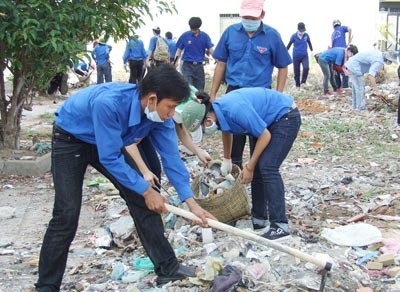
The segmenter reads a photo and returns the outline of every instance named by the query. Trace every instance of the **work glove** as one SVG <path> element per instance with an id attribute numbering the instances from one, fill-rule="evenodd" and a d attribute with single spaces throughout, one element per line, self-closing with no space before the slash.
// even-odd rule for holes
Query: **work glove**
<path id="1" fill-rule="evenodd" d="M 232 170 L 232 160 L 230 159 L 223 158 L 223 160 L 221 166 L 221 172 L 222 176 L 225 176 L 229 174 Z"/>

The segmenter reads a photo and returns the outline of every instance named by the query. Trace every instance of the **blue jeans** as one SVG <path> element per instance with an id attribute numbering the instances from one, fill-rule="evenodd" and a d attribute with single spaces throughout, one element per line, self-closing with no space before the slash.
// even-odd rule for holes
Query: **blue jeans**
<path id="1" fill-rule="evenodd" d="M 111 64 L 108 62 L 103 65 L 98 65 L 97 68 L 97 84 L 105 83 L 104 82 L 105 79 L 105 82 L 112 82 Z"/>
<path id="2" fill-rule="evenodd" d="M 294 78 L 296 86 L 296 87 L 300 87 L 301 84 L 306 83 L 308 77 L 309 69 L 309 60 L 308 55 L 304 55 L 306 56 L 297 56 L 293 57 L 293 62 Z M 301 74 L 301 65 L 303 69 L 302 76 Z M 300 79 L 300 74 L 302 78 Z"/>
<path id="3" fill-rule="evenodd" d="M 352 82 L 352 107 L 353 109 L 364 110 L 366 109 L 365 92 L 365 83 L 364 76 L 360 76 L 353 74 L 350 71 L 350 78 Z"/>
<path id="4" fill-rule="evenodd" d="M 334 79 L 333 69 L 333 65 L 330 64 L 325 62 L 320 59 L 319 60 L 318 62 L 320 66 L 324 76 L 323 82 L 323 86 L 324 94 L 325 94 L 329 92 L 329 87 L 328 82 L 329 80 L 333 89 L 333 90 L 337 90 L 337 86 Z"/>
<path id="5" fill-rule="evenodd" d="M 100 163 L 96 146 L 81 141 L 75 138 L 70 134 L 55 126 L 53 130 L 52 145 L 52 170 L 55 192 L 55 198 L 52 216 L 45 234 L 40 254 L 39 267 L 39 278 L 35 286 L 40 291 L 59 291 L 66 266 L 69 248 L 77 230 L 82 200 L 82 187 L 87 165 L 91 165 L 110 180 L 120 192 L 121 197 L 125 200 L 133 220 L 140 239 L 145 250 L 152 261 L 157 275 L 171 275 L 177 270 L 179 265 L 173 250 L 165 236 L 163 223 L 160 214 L 149 210 L 143 197 L 121 185 Z M 143 158 L 151 171 L 160 177 L 160 163 L 149 138 L 145 138 L 138 146 Z M 131 158 L 126 157 L 126 162 L 135 168 Z"/>
<path id="6" fill-rule="evenodd" d="M 290 111 L 280 119 L 271 124 L 268 128 L 271 134 L 271 138 L 270 142 L 261 155 L 255 167 L 253 179 L 251 184 L 252 206 L 252 222 L 262 226 L 266 226 L 268 221 L 272 224 L 276 224 L 280 226 L 289 224 L 286 216 L 284 184 L 279 170 L 282 163 L 289 152 L 297 136 L 301 123 L 301 118 L 299 110 L 297 108 Z M 253 153 L 257 139 L 254 137 L 250 137 L 250 153 Z"/>
<path id="7" fill-rule="evenodd" d="M 191 84 L 195 87 L 200 91 L 203 91 L 205 87 L 205 78 L 204 67 L 202 63 L 196 63 L 196 64 L 189 62 L 184 61 L 181 68 L 182 75 L 183 75 L 185 80 L 190 84 Z"/>

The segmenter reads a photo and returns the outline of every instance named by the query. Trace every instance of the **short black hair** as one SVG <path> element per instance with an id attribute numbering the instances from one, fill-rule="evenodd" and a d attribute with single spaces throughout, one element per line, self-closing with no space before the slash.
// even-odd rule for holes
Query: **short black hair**
<path id="1" fill-rule="evenodd" d="M 189 85 L 180 73 L 170 64 L 161 64 L 150 71 L 139 84 L 141 98 L 142 98 L 149 93 L 154 92 L 157 96 L 158 102 L 165 98 L 169 98 L 179 102 L 181 102 L 190 95 L 190 90 Z"/>
<path id="2" fill-rule="evenodd" d="M 189 19 L 189 23 L 190 29 L 197 29 L 201 27 L 202 23 L 202 22 L 201 18 L 197 17 L 192 17 Z"/>
<path id="3" fill-rule="evenodd" d="M 169 31 L 165 33 L 165 37 L 168 39 L 172 39 L 172 33 Z"/>
<path id="4" fill-rule="evenodd" d="M 356 55 L 358 53 L 358 49 L 357 46 L 356 46 L 352 44 L 351 44 L 346 48 L 354 55 Z"/>

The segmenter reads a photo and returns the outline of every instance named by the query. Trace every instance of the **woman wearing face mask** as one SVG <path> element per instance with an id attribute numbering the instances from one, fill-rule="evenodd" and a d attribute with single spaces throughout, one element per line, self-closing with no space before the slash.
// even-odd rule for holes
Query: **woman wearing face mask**
<path id="1" fill-rule="evenodd" d="M 270 229 L 261 236 L 273 240 L 284 238 L 289 235 L 289 228 L 285 208 L 284 185 L 279 170 L 280 166 L 290 150 L 297 136 L 301 123 L 301 117 L 292 97 L 274 90 L 259 87 L 255 88 L 245 88 L 232 91 L 210 103 L 209 96 L 203 93 L 198 96 L 205 108 L 205 118 L 203 124 L 205 128 L 205 132 L 211 134 L 218 129 L 222 131 L 224 157 L 231 158 L 232 134 L 244 134 L 250 136 L 250 159 L 244 165 L 241 175 L 241 183 L 251 183 L 252 205 L 252 221 L 254 230 L 265 228 L 270 224 Z"/>
<path id="2" fill-rule="evenodd" d="M 221 83 L 225 80 L 227 84 L 227 93 L 240 88 L 257 87 L 272 88 L 272 73 L 276 67 L 277 71 L 276 90 L 282 92 L 285 86 L 288 71 L 288 67 L 292 62 L 290 55 L 277 30 L 263 22 L 264 18 L 266 14 L 264 10 L 264 0 L 242 0 L 239 13 L 241 18 L 241 22 L 230 25 L 223 33 L 213 53 L 213 57 L 217 62 L 210 91 L 211 100 L 215 99 Z M 234 135 L 233 140 L 232 159 L 223 158 L 222 166 L 228 166 L 234 163 L 242 168 L 242 158 L 244 149 L 246 142 L 246 135 Z"/>
<path id="3" fill-rule="evenodd" d="M 292 35 L 286 49 L 288 49 L 288 51 L 293 43 L 293 67 L 295 84 L 297 89 L 300 89 L 300 85 L 306 86 L 307 77 L 308 77 L 309 68 L 308 47 L 309 47 L 312 54 L 313 50 L 310 38 L 306 30 L 304 22 L 299 22 L 297 28 L 297 32 Z M 300 81 L 301 65 L 303 69 L 302 77 Z"/>

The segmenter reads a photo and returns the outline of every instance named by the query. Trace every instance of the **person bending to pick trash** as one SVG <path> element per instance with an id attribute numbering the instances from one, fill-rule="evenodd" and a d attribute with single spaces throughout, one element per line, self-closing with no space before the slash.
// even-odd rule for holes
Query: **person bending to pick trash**
<path id="1" fill-rule="evenodd" d="M 195 276 L 195 267 L 186 266 L 179 263 L 171 246 L 164 234 L 164 227 L 160 213 L 166 213 L 165 198 L 148 183 L 129 162 L 132 158 L 123 156 L 122 148 L 140 141 L 139 150 L 149 169 L 160 178 L 160 162 L 151 147 L 145 146 L 153 144 L 161 159 L 164 170 L 169 180 L 175 188 L 180 198 L 199 219 L 197 223 L 207 227 L 207 218 L 216 219 L 213 215 L 200 207 L 194 199 L 189 180 L 189 173 L 180 157 L 174 123 L 172 119 L 176 106 L 189 95 L 189 85 L 172 65 L 163 64 L 148 73 L 139 86 L 127 83 L 106 83 L 86 88 L 71 96 L 56 112 L 52 141 L 52 171 L 55 193 L 53 216 L 49 223 L 40 252 L 39 269 L 39 277 L 36 286 L 37 291 L 59 291 L 66 266 L 69 248 L 77 230 L 82 200 L 82 184 L 89 164 L 109 179 L 120 192 L 128 207 L 143 246 L 154 265 L 158 285 L 190 276 Z"/>
<path id="2" fill-rule="evenodd" d="M 301 123 L 301 117 L 293 98 L 277 91 L 258 87 L 256 88 L 243 88 L 232 91 L 210 103 L 208 94 L 201 94 L 197 96 L 202 102 L 200 106 L 206 107 L 204 121 L 205 133 L 211 134 L 219 129 L 222 133 L 224 157 L 231 158 L 232 134 L 245 134 L 250 136 L 250 159 L 244 166 L 240 177 L 242 183 L 251 183 L 252 209 L 252 221 L 254 229 L 263 229 L 270 223 L 269 231 L 260 235 L 270 240 L 282 239 L 289 235 L 289 227 L 285 209 L 284 184 L 279 169 L 290 150 L 297 136 Z M 230 167 L 223 175 L 231 171 Z"/>

